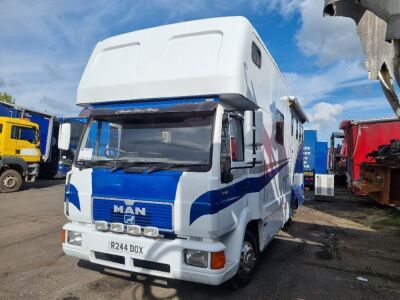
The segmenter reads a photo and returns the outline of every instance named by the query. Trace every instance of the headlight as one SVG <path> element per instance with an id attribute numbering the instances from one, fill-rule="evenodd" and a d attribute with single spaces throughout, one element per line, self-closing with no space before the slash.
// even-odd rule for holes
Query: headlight
<path id="1" fill-rule="evenodd" d="M 141 233 L 141 227 L 138 225 L 129 225 L 128 224 L 127 229 L 128 234 L 136 235 L 140 235 Z"/>
<path id="2" fill-rule="evenodd" d="M 119 233 L 123 233 L 125 229 L 124 224 L 122 223 L 111 223 L 111 228 L 109 229 L 113 232 Z"/>
<path id="3" fill-rule="evenodd" d="M 184 252 L 184 259 L 186 264 L 204 268 L 208 268 L 208 252 L 204 251 L 197 250 L 185 249 Z"/>
<path id="4" fill-rule="evenodd" d="M 100 231 L 107 231 L 108 229 L 108 223 L 104 221 L 96 221 L 95 224 L 95 228 Z"/>
<path id="5" fill-rule="evenodd" d="M 73 245 L 78 246 L 82 246 L 82 236 L 80 232 L 68 231 L 67 234 L 67 243 Z"/>
<path id="6" fill-rule="evenodd" d="M 154 227 L 144 227 L 143 229 L 143 233 L 145 236 L 154 237 L 158 237 L 159 233 L 158 228 Z"/>

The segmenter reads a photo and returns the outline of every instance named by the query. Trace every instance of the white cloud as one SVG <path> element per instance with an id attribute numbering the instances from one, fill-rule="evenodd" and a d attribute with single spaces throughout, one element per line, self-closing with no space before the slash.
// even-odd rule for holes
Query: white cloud
<path id="1" fill-rule="evenodd" d="M 355 23 L 351 18 L 337 17 L 323 17 L 323 10 L 324 0 L 303 0 L 298 7 L 301 15 L 301 26 L 296 35 L 297 44 L 302 53 L 307 56 L 315 56 L 320 64 L 329 64 L 341 60 L 359 60 L 363 58 L 362 46 L 356 31 Z"/>
<path id="2" fill-rule="evenodd" d="M 300 14 L 299 29 L 296 35 L 296 43 L 304 54 L 314 56 L 320 61 L 340 61 L 334 65 L 318 65 L 313 73 L 293 72 L 285 74 L 290 85 L 305 105 L 331 100 L 333 94 L 343 88 L 356 87 L 370 82 L 359 61 L 355 59 L 360 57 L 355 46 L 360 44 L 355 32 L 355 26 L 348 20 L 337 18 L 322 18 L 322 0 L 194 0 L 190 1 L 174 0 L 143 0 L 131 1 L 109 0 L 87 1 L 74 5 L 68 0 L 57 1 L 47 0 L 39 1 L 33 10 L 31 1 L 0 0 L 0 9 L 2 13 L 2 23 L 0 29 L 0 89 L 13 93 L 19 104 L 38 109 L 56 111 L 57 103 L 63 103 L 66 109 L 57 113 L 62 114 L 68 111 L 78 111 L 74 104 L 77 86 L 84 67 L 91 52 L 97 41 L 116 34 L 169 22 L 174 22 L 197 18 L 236 14 L 240 12 L 265 14 L 274 12 L 286 17 Z M 349 109 L 354 103 L 348 103 L 345 109 Z"/>
<path id="3" fill-rule="evenodd" d="M 373 111 L 377 111 L 391 108 L 385 97 L 383 95 L 380 97 L 373 97 L 357 99 L 349 99 L 341 103 L 345 111 L 346 110 L 352 110 L 360 112 Z"/>
<path id="4" fill-rule="evenodd" d="M 32 2 L 27 0 L 14 1 L 10 0 L 0 0 L 0 10 L 2 14 L 2 23 L 0 27 L 0 83 L 1 89 L 12 93 L 16 99 L 18 104 L 32 108 L 55 111 L 55 106 L 49 108 L 50 102 L 41 100 L 48 98 L 64 104 L 66 109 L 57 113 L 62 114 L 72 109 L 78 111 L 74 104 L 77 86 L 84 67 L 92 50 L 98 41 L 110 36 L 143 28 L 167 23 L 212 16 L 232 14 L 232 10 L 238 12 L 242 8 L 249 10 L 253 9 L 249 0 L 193 0 L 189 1 L 175 0 L 141 0 L 133 1 L 111 0 L 81 1 L 77 6 L 75 2 L 64 0 L 57 1 L 49 0 L 43 0 L 36 3 L 32 6 Z"/>
<path id="5" fill-rule="evenodd" d="M 347 99 L 339 103 L 331 103 L 323 101 L 317 103 L 310 108 L 306 110 L 307 115 L 309 119 L 309 123 L 306 124 L 306 129 L 314 129 L 318 131 L 318 136 L 319 140 L 328 141 L 330 136 L 334 132 L 339 131 L 339 125 L 342 120 L 350 119 L 351 120 L 358 120 L 382 117 L 394 117 L 394 113 L 390 109 L 390 107 L 384 96 L 379 97 L 371 97 L 356 99 Z"/>
<path id="6" fill-rule="evenodd" d="M 326 98 L 339 89 L 353 87 L 373 83 L 366 79 L 367 76 L 361 65 L 358 61 L 349 62 L 341 61 L 333 66 L 322 70 L 318 70 L 314 73 L 305 74 L 303 73 L 285 73 L 285 76 L 289 84 L 302 103 L 304 105 L 321 100 Z"/>
<path id="7" fill-rule="evenodd" d="M 322 65 L 330 64 L 340 60 L 360 60 L 364 57 L 360 40 L 357 34 L 355 22 L 352 19 L 343 17 L 323 17 L 324 0 L 252 0 L 252 6 L 257 9 L 265 9 L 271 11 L 275 11 L 286 17 L 290 16 L 296 13 L 300 14 L 301 21 L 299 30 L 297 32 L 295 38 L 299 49 L 305 56 L 316 57 L 318 63 Z"/>
<path id="8" fill-rule="evenodd" d="M 253 8 L 257 10 L 262 9 L 266 9 L 270 11 L 275 11 L 279 12 L 282 16 L 287 16 L 291 15 L 296 11 L 298 10 L 300 3 L 304 0 L 252 0 L 251 3 Z"/>
<path id="9" fill-rule="evenodd" d="M 338 118 L 342 115 L 344 107 L 340 104 L 333 104 L 325 102 L 319 102 L 310 109 L 306 111 L 307 115 L 309 119 L 310 123 L 306 125 L 306 129 L 314 129 L 318 131 L 318 136 L 319 140 L 327 141 L 331 133 L 338 130 Z"/>
<path id="10" fill-rule="evenodd" d="M 309 118 L 311 122 L 314 122 L 315 126 L 324 125 L 322 124 L 330 123 L 335 121 L 337 116 L 339 116 L 343 111 L 343 105 L 339 104 L 333 104 L 325 102 L 320 102 L 313 106 L 313 107 L 308 113 Z"/>

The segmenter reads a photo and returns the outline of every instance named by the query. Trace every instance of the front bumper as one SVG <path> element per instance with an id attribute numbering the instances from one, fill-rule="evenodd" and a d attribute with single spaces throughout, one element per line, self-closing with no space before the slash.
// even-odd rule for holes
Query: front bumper
<path id="1" fill-rule="evenodd" d="M 203 268 L 191 266 L 184 263 L 183 253 L 183 249 L 190 249 L 201 250 L 211 252 L 225 251 L 225 245 L 219 242 L 202 242 L 176 238 L 175 240 L 159 239 L 153 239 L 141 236 L 133 236 L 126 234 L 118 234 L 110 232 L 102 232 L 95 230 L 93 225 L 89 224 L 86 225 L 74 223 L 69 223 L 63 226 L 63 230 L 81 232 L 82 234 L 82 246 L 75 246 L 67 243 L 63 243 L 63 250 L 65 254 L 71 256 L 97 264 L 130 272 L 145 274 L 153 276 L 189 281 L 213 285 L 219 285 L 234 276 L 238 268 L 238 264 L 227 261 L 224 268 L 219 270 L 213 270 L 209 268 Z M 137 254 L 118 252 L 110 249 L 110 241 L 138 245 L 144 249 L 143 254 Z M 148 262 L 152 262 L 165 265 L 169 265 L 169 271 L 161 271 L 150 268 L 137 267 L 134 263 L 135 259 Z M 103 259 L 99 259 L 97 253 L 116 255 L 124 257 L 124 262 L 118 263 Z"/>

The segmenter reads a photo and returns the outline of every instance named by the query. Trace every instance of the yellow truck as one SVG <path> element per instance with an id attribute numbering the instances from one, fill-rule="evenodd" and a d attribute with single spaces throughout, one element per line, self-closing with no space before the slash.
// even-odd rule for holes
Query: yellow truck
<path id="1" fill-rule="evenodd" d="M 19 190 L 24 182 L 34 182 L 38 174 L 39 168 L 39 163 L 41 159 L 39 131 L 39 125 L 28 120 L 20 118 L 0 117 L 0 193 L 14 192 Z"/>

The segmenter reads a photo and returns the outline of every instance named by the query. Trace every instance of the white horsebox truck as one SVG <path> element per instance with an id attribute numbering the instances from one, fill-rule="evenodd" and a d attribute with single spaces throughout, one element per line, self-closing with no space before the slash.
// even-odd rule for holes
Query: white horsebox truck
<path id="1" fill-rule="evenodd" d="M 81 116 L 88 117 L 89 121 L 80 141 L 72 169 L 67 175 L 65 197 L 65 214 L 69 221 L 62 229 L 63 251 L 68 255 L 110 268 L 129 272 L 217 285 L 229 280 L 236 289 L 248 283 L 259 261 L 260 253 L 290 218 L 303 201 L 303 181 L 302 158 L 303 124 L 307 119 L 297 100 L 292 95 L 277 66 L 253 26 L 244 17 L 222 17 L 168 25 L 124 34 L 105 39 L 97 44 L 82 76 L 77 93 L 77 104 L 84 107 Z M 61 127 L 59 143 L 61 149 L 68 149 L 70 130 L 68 123 Z"/>

